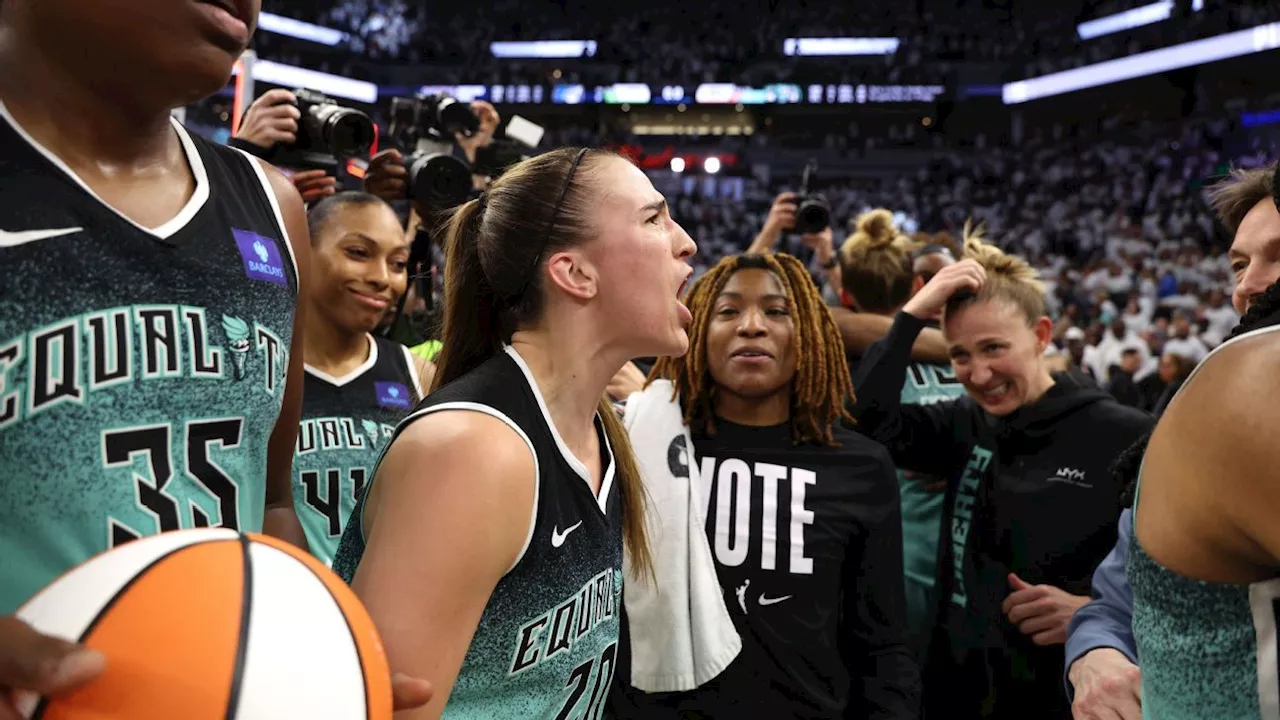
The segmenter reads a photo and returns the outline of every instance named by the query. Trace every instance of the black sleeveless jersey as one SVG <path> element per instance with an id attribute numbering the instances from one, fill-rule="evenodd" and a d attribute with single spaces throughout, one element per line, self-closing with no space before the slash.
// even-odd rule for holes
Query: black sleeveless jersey
<path id="1" fill-rule="evenodd" d="M 23 131 L 0 104 L 0 479 L 0 614 L 7 614 L 62 572 L 93 555 L 131 539 L 173 529 L 216 526 L 259 532 L 263 521 L 268 440 L 281 407 L 296 305 L 296 266 L 276 200 L 263 169 L 245 154 L 191 136 L 173 122 L 195 180 L 194 195 L 174 218 L 158 228 L 144 228 L 109 207 L 62 162 Z"/>
<path id="2" fill-rule="evenodd" d="M 342 530 L 395 427 L 423 396 L 420 378 L 407 348 L 389 340 L 369 336 L 369 355 L 367 361 L 344 377 L 334 377 L 307 364 L 305 368 L 304 401 L 293 463 L 293 496 L 296 512 L 305 532 L 312 555 L 331 565 Z"/>
<path id="3" fill-rule="evenodd" d="M 591 491 L 587 469 L 568 450 L 551 421 L 545 403 L 528 367 L 512 347 L 429 396 L 399 429 L 430 413 L 451 410 L 482 412 L 503 421 L 524 439 L 534 456 L 537 479 L 534 512 L 525 549 L 512 569 L 499 581 L 485 609 L 442 718 L 466 720 L 490 720 L 494 718 L 577 718 L 592 720 L 602 717 L 616 664 L 622 577 L 621 504 L 614 483 L 615 463 L 599 418 L 597 422 L 604 472 L 598 497 Z M 344 534 L 332 567 L 350 583 L 364 549 L 360 504 Z M 423 469 L 423 482 L 430 482 L 430 467 Z"/>

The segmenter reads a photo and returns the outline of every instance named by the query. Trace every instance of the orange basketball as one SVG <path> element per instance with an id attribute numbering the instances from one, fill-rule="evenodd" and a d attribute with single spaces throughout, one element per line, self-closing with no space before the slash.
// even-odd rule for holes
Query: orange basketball
<path id="1" fill-rule="evenodd" d="M 19 695 L 18 707 L 23 717 L 47 720 L 278 720 L 282 718 L 333 718 L 337 720 L 390 720 L 392 713 L 391 677 L 382 644 L 369 616 L 357 598 L 337 576 L 304 551 L 270 537 L 221 529 L 203 529 L 168 533 L 138 540 L 93 558 L 60 577 L 21 607 L 16 615 L 41 632 L 75 641 L 102 652 L 107 660 L 106 672 L 81 690 L 56 699 Z"/>

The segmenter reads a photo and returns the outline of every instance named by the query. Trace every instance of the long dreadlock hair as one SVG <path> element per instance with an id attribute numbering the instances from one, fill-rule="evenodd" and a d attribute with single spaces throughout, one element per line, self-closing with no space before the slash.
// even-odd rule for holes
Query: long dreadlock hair
<path id="1" fill-rule="evenodd" d="M 1274 325 L 1280 324 L 1280 279 L 1267 288 L 1261 296 L 1249 308 L 1224 341 L 1225 342 L 1251 331 Z M 1141 463 L 1154 430 L 1142 436 L 1118 456 L 1112 467 L 1113 476 L 1126 488 L 1124 502 L 1131 505 L 1134 499 Z"/>
<path id="2" fill-rule="evenodd" d="M 786 293 L 789 313 L 794 323 L 797 363 L 792 389 L 790 420 L 792 441 L 796 444 L 809 443 L 836 446 L 831 429 L 837 420 L 853 421 L 846 409 L 845 401 L 853 402 L 853 389 L 840 333 L 808 271 L 798 259 L 788 254 L 753 254 L 726 257 L 697 280 L 686 294 L 685 302 L 694 317 L 689 330 L 690 344 L 688 352 L 681 358 L 661 358 L 652 369 L 648 381 L 665 377 L 673 382 L 676 398 L 681 404 L 685 423 L 694 431 L 713 436 L 715 432 L 713 405 L 715 383 L 709 372 L 707 353 L 707 333 L 715 302 L 732 276 L 741 269 L 768 269 L 778 278 Z"/>

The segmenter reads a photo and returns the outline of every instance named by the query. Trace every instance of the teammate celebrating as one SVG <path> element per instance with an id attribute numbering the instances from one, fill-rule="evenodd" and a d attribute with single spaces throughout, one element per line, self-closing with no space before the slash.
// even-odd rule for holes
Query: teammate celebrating
<path id="1" fill-rule="evenodd" d="M 837 424 L 852 393 L 839 332 L 802 262 L 788 255 L 745 255 L 726 258 L 699 279 L 687 297 L 693 316 L 690 351 L 683 359 L 661 358 L 650 375 L 673 380 L 711 501 L 707 530 L 726 604 L 744 642 L 741 654 L 720 676 L 690 694 L 647 696 L 628 691 L 621 702 L 637 704 L 636 716 L 664 716 L 653 704 L 704 718 L 918 718 L 919 671 L 903 644 L 902 540 L 894 468 L 883 447 Z"/>
<path id="2" fill-rule="evenodd" d="M 277 535 L 304 544 L 290 494 L 290 468 L 301 399 L 302 354 L 296 302 L 309 262 L 307 227 L 300 198 L 286 178 L 244 154 L 204 142 L 170 119 L 170 110 L 224 88 L 256 25 L 259 2 L 210 3 L 185 0 L 4 0 L 0 7 L 0 262 L 6 273 L 0 289 L 0 477 L 0 559 L 0 613 L 7 614 L 60 573 L 97 552 L 137 537 L 174 529 L 216 525 Z M 101 671 L 103 657 L 36 634 L 12 617 L 0 618 L 0 696 L 13 686 L 47 693 L 64 691 Z M 421 682 L 399 697 L 403 705 L 423 701 Z"/>
<path id="3" fill-rule="evenodd" d="M 1123 489 L 1108 472 L 1115 457 L 1153 424 L 1149 416 L 1119 405 L 1104 392 L 1076 384 L 1068 375 L 1050 375 L 1043 357 L 1053 326 L 1044 313 L 1043 288 L 1027 263 L 971 236 L 965 242 L 966 259 L 943 269 L 898 312 L 891 334 L 863 357 L 855 376 L 858 428 L 886 444 L 900 467 L 949 479 L 938 585 L 941 619 L 924 673 L 926 715 L 949 718 L 1069 718 L 1071 712 L 1062 690 L 1063 644 L 1070 617 L 1086 601 L 1093 570 L 1114 545 Z M 911 344 L 926 319 L 941 315 L 955 373 L 968 396 L 929 405 L 911 406 L 900 402 Z"/>
<path id="4" fill-rule="evenodd" d="M 333 567 L 350 581 L 382 632 L 393 667 L 429 676 L 441 692 L 413 718 L 598 717 L 616 666 L 623 546 L 642 577 L 650 566 L 640 481 L 624 430 L 603 393 L 614 374 L 632 357 L 684 354 L 690 315 L 678 299 L 695 245 L 668 213 L 665 202 L 640 170 L 620 157 L 601 151 L 561 149 L 513 165 L 482 197 L 460 207 L 449 226 L 443 340 L 433 392 L 400 427 L 342 538 Z"/>
<path id="5" fill-rule="evenodd" d="M 395 212 L 382 199 L 362 192 L 344 192 L 319 202 L 308 214 L 312 242 L 313 272 L 304 331 L 305 390 L 302 415 L 293 470 L 293 499 L 313 556 L 331 564 L 342 531 L 372 471 L 380 451 L 398 423 L 423 396 L 420 366 L 427 366 L 428 381 L 431 365 L 410 354 L 407 348 L 371 334 L 405 291 L 409 249 Z"/>
<path id="6" fill-rule="evenodd" d="M 888 209 L 876 209 L 857 218 L 855 231 L 840 249 L 842 287 L 841 296 L 844 306 L 859 312 L 891 317 L 938 272 L 955 261 L 947 247 L 930 243 L 912 251 L 905 236 L 898 232 Z M 907 638 L 913 657 L 921 660 L 937 620 L 935 591 L 938 547 L 946 479 L 901 470 L 899 474 L 906 595 Z M 910 365 L 906 382 L 901 387 L 902 405 L 917 406 L 957 398 L 965 392 L 950 366 L 916 362 Z M 851 370 L 857 367 L 858 358 L 850 357 Z"/>

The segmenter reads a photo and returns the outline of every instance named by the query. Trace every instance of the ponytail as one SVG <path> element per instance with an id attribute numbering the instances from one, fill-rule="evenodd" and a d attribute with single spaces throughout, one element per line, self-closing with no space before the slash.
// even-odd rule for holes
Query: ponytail
<path id="1" fill-rule="evenodd" d="M 621 493 L 624 546 L 634 571 L 630 573 L 632 578 L 654 580 L 652 553 L 648 542 L 645 509 L 647 501 L 638 464 L 627 433 L 609 398 L 605 396 L 601 400 L 598 413 L 602 420 L 606 436 L 613 452 L 615 478 Z"/>
<path id="2" fill-rule="evenodd" d="M 437 368 L 431 388 L 433 392 L 470 371 L 501 351 L 502 341 L 496 295 L 482 267 L 479 250 L 480 227 L 484 219 L 480 200 L 472 200 L 456 208 L 447 225 L 443 324 L 441 341 L 442 347 L 437 359 Z"/>

